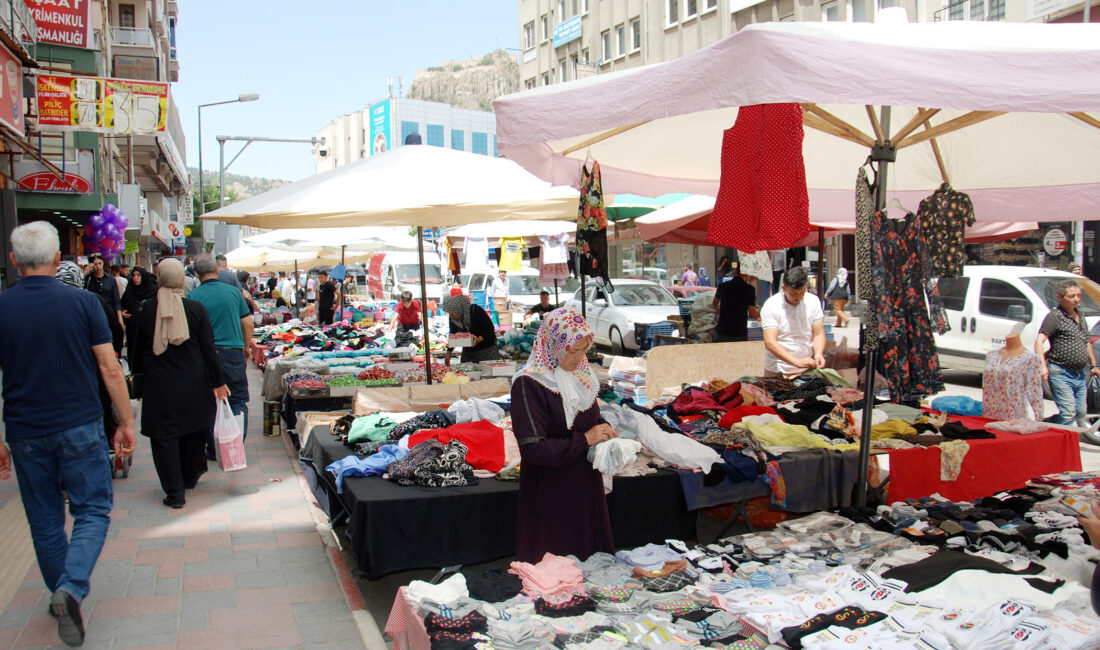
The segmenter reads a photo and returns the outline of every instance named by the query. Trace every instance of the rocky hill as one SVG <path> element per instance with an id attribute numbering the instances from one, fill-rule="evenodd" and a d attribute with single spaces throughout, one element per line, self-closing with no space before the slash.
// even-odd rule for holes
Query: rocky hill
<path id="1" fill-rule="evenodd" d="M 227 188 L 227 194 L 234 196 L 238 200 L 255 196 L 290 183 L 290 181 L 246 176 L 229 173 L 225 173 L 225 184 Z M 203 180 L 205 185 L 216 187 L 218 180 L 218 173 L 216 168 L 213 172 L 204 168 Z M 198 169 L 189 167 L 188 171 L 197 188 L 199 175 Z"/>
<path id="2" fill-rule="evenodd" d="M 408 93 L 410 98 L 447 103 L 457 107 L 475 110 L 492 111 L 492 100 L 500 96 L 520 89 L 519 67 L 515 57 L 504 50 L 498 49 L 482 57 L 461 61 L 452 61 L 417 71 Z"/>

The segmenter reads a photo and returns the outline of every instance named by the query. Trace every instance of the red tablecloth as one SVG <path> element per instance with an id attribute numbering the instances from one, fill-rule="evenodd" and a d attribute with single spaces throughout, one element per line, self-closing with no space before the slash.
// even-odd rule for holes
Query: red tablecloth
<path id="1" fill-rule="evenodd" d="M 954 481 L 940 481 L 940 451 L 938 447 L 893 450 L 889 451 L 889 500 L 893 502 L 937 493 L 953 501 L 970 500 L 992 495 L 1000 491 L 1023 487 L 1026 481 L 1044 474 L 1081 470 L 1079 434 L 1058 428 L 1031 434 L 1020 434 L 994 431 L 996 439 L 968 440 L 970 448 L 963 461 L 959 477 Z M 972 429 L 980 429 L 991 420 L 984 417 L 953 417 Z"/>
<path id="2" fill-rule="evenodd" d="M 398 591 L 384 630 L 393 640 L 393 650 L 430 650 L 431 643 L 425 628 L 424 621 L 408 603 L 405 597 L 406 587 L 402 586 Z"/>

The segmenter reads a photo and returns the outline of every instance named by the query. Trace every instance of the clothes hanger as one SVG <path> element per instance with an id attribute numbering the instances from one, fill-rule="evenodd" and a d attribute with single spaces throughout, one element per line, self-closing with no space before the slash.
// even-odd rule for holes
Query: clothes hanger
<path id="1" fill-rule="evenodd" d="M 586 155 L 583 164 L 585 168 L 588 168 L 589 164 L 594 161 L 591 154 L 590 148 L 586 148 Z"/>

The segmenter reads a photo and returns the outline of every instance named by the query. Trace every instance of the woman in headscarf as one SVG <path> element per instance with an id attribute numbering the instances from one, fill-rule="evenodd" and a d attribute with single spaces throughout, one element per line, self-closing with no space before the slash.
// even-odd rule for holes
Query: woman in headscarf
<path id="1" fill-rule="evenodd" d="M 144 373 L 141 433 L 149 438 L 155 467 L 166 495 L 162 503 L 173 508 L 181 508 L 185 502 L 185 490 L 194 488 L 199 478 L 207 469 L 205 450 L 206 432 L 214 428 L 209 403 L 212 390 L 215 399 L 224 399 L 229 395 L 215 350 L 213 331 L 205 308 L 198 302 L 183 298 L 184 266 L 177 260 L 168 258 L 157 265 L 158 289 L 156 296 L 145 303 L 139 316 L 133 368 L 135 373 Z"/>
<path id="2" fill-rule="evenodd" d="M 272 289 L 271 292 L 271 296 L 275 301 L 275 308 L 284 308 L 288 310 L 291 308 L 289 304 L 278 289 Z"/>
<path id="3" fill-rule="evenodd" d="M 844 311 L 850 296 L 847 278 L 849 273 L 845 267 L 840 267 L 830 284 L 825 294 L 825 298 L 832 301 L 833 309 L 837 318 L 835 327 L 845 327 L 848 323 L 850 319 Z"/>
<path id="4" fill-rule="evenodd" d="M 711 279 L 705 267 L 700 267 L 698 275 L 698 286 L 704 286 L 708 287 L 711 286 Z"/>
<path id="5" fill-rule="evenodd" d="M 538 562 L 546 552 L 562 555 L 572 554 L 584 560 L 597 551 L 615 552 L 601 474 L 587 461 L 588 447 L 617 436 L 616 432 L 601 419 L 596 399 L 599 383 L 586 358 L 586 353 L 593 343 L 593 333 L 578 310 L 566 307 L 546 314 L 536 336 L 529 360 L 513 380 L 511 398 L 514 432 L 519 443 L 522 457 L 516 543 L 516 559 L 527 562 Z"/>
<path id="6" fill-rule="evenodd" d="M 491 318 L 482 307 L 470 303 L 465 295 L 449 296 L 444 302 L 443 306 L 450 319 L 450 333 L 468 333 L 474 336 L 474 345 L 462 349 L 460 361 L 466 363 L 500 359 L 496 341 L 495 328 Z"/>
<path id="7" fill-rule="evenodd" d="M 143 303 L 156 295 L 158 288 L 156 277 L 141 266 L 135 266 L 131 273 L 130 282 L 121 298 L 122 314 L 126 326 L 127 358 L 132 361 L 134 357 L 134 344 L 139 315 L 142 309 Z"/>

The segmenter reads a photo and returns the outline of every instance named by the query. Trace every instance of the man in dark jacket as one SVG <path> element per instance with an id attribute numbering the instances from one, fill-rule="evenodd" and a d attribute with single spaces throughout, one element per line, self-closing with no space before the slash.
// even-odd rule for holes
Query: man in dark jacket
<path id="1" fill-rule="evenodd" d="M 101 256 L 96 255 L 91 258 L 91 262 L 83 268 L 83 272 L 85 276 L 84 283 L 85 289 L 101 295 L 108 300 L 112 308 L 116 313 L 116 318 L 121 326 L 123 324 L 120 295 L 117 282 L 114 277 L 105 271 L 104 261 Z"/>

